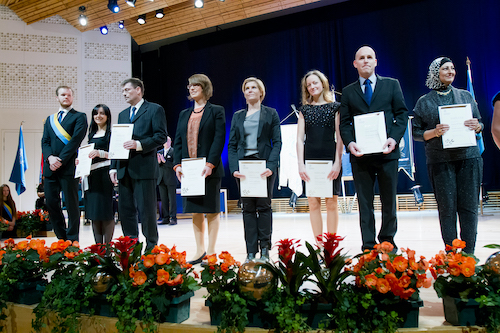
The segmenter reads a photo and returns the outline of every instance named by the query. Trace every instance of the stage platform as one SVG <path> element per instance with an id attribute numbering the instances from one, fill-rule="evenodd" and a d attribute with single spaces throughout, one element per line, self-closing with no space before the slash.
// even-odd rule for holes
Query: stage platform
<path id="1" fill-rule="evenodd" d="M 443 249 L 437 211 L 433 210 L 398 212 L 398 232 L 395 239 L 398 246 L 415 250 L 417 256 L 422 255 L 429 259 Z M 432 288 L 421 290 L 421 297 L 424 301 L 424 306 L 420 310 L 419 329 L 401 329 L 400 332 L 465 332 L 461 327 L 454 327 L 445 322 L 442 303 Z M 217 252 L 228 251 L 239 261 L 244 261 L 246 256 L 242 218 L 241 214 L 222 215 L 217 246 Z M 308 213 L 273 213 L 273 243 L 284 238 L 292 238 L 310 242 L 314 241 L 310 225 Z M 204 305 L 206 290 L 200 289 L 191 300 L 191 311 L 190 318 L 181 324 L 161 324 L 158 332 L 215 332 L 217 327 L 210 326 L 209 311 Z M 482 247 L 487 244 L 500 242 L 500 208 L 487 208 L 479 218 L 476 254 L 482 264 L 495 251 Z M 195 255 L 195 246 L 191 218 L 178 219 L 178 224 L 174 226 L 166 225 L 159 225 L 160 242 L 170 247 L 176 245 L 178 250 L 187 252 L 188 259 Z M 345 240 L 340 244 L 348 254 L 352 256 L 360 252 L 361 238 L 357 211 L 349 214 L 340 214 L 338 234 L 345 236 Z M 13 311 L 9 319 L 7 332 L 30 332 L 32 306 L 17 305 L 11 304 L 9 308 Z M 85 332 L 115 332 L 113 319 L 102 317 L 95 317 L 84 324 Z M 82 248 L 93 244 L 92 227 L 81 224 L 80 243 Z M 277 251 L 274 247 L 271 251 L 271 260 L 278 260 Z M 115 238 L 123 235 L 119 223 L 115 230 Z M 55 237 L 46 237 L 47 246 L 57 240 Z M 248 328 L 245 332 L 266 332 L 262 329 Z M 380 213 L 376 213 L 377 222 L 379 229 Z M 201 271 L 199 264 L 196 270 Z M 139 238 L 144 241 L 142 234 Z"/>

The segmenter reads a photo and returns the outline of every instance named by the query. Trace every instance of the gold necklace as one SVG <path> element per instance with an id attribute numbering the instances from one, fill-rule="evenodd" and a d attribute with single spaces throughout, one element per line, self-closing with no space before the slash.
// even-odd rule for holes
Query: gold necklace
<path id="1" fill-rule="evenodd" d="M 444 96 L 449 94 L 452 90 L 450 88 L 449 90 L 445 92 L 441 92 L 436 90 L 436 92 L 440 95 Z"/>

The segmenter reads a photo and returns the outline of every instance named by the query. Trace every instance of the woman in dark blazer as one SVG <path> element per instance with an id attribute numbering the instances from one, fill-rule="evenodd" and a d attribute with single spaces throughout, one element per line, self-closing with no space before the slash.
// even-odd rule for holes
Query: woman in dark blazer
<path id="1" fill-rule="evenodd" d="M 264 198 L 241 197 L 247 254 L 247 260 L 253 260 L 260 247 L 261 259 L 268 260 L 271 246 L 272 220 L 271 201 L 281 148 L 281 136 L 279 116 L 276 110 L 261 104 L 265 96 L 265 88 L 262 81 L 251 76 L 243 82 L 242 88 L 247 104 L 246 108 L 236 112 L 233 116 L 231 126 L 228 148 L 228 155 L 229 167 L 232 175 L 239 180 L 246 176 L 239 172 L 238 160 L 243 159 L 253 159 L 266 160 L 266 170 L 260 175 L 267 178 L 267 184 L 268 196 Z"/>
<path id="2" fill-rule="evenodd" d="M 223 107 L 209 103 L 208 99 L 212 96 L 213 88 L 210 80 L 205 74 L 195 74 L 188 79 L 189 83 L 187 87 L 189 91 L 188 99 L 194 101 L 194 106 L 182 111 L 179 116 L 174 145 L 174 168 L 178 179 L 182 183 L 182 173 L 181 160 L 187 158 L 206 157 L 206 165 L 202 171 L 205 178 L 205 196 L 197 196 L 183 197 L 183 213 L 193 213 L 193 226 L 197 248 L 197 251 L 190 264 L 199 264 L 206 255 L 216 254 L 215 247 L 220 221 L 220 197 L 221 179 L 224 175 L 224 170 L 221 159 L 221 155 L 225 142 L 225 112 Z M 209 246 L 205 252 L 204 237 L 204 213 L 207 217 Z"/>

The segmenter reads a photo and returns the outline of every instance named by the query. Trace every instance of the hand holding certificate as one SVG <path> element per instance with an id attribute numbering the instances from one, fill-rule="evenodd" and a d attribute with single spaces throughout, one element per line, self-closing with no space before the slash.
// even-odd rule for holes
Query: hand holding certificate
<path id="1" fill-rule="evenodd" d="M 465 125 L 465 121 L 473 118 L 471 106 L 470 104 L 458 104 L 454 105 L 439 106 L 439 113 L 440 123 L 449 125 L 449 130 L 442 135 L 443 149 L 451 148 L 475 146 L 476 144 L 475 132 Z"/>
<path id="2" fill-rule="evenodd" d="M 206 164 L 206 158 L 205 157 L 201 158 L 195 158 L 183 159 L 181 162 L 182 173 L 181 186 L 181 196 L 198 196 L 205 195 L 205 178 L 202 174 L 204 168 Z"/>
<path id="3" fill-rule="evenodd" d="M 266 160 L 239 160 L 239 172 L 246 177 L 240 179 L 240 187 L 241 197 L 268 197 L 267 188 L 267 178 L 260 175 L 265 172 L 266 166 Z"/>
<path id="4" fill-rule="evenodd" d="M 92 160 L 89 156 L 89 154 L 93 149 L 94 151 L 94 143 L 86 145 L 80 147 L 78 151 L 78 155 L 77 157 L 78 161 L 78 165 L 76 165 L 75 174 L 74 178 L 77 178 L 90 175 Z"/>
<path id="5" fill-rule="evenodd" d="M 124 142 L 128 141 L 132 139 L 133 129 L 134 124 L 116 124 L 112 126 L 109 150 L 109 159 L 128 159 L 129 157 L 130 150 L 124 148 L 123 146 Z"/>
<path id="6" fill-rule="evenodd" d="M 362 154 L 366 154 L 381 153 L 385 151 L 383 147 L 387 140 L 387 136 L 384 111 L 380 111 L 361 115 L 354 116 L 354 124 L 356 143 Z"/>
<path id="7" fill-rule="evenodd" d="M 310 180 L 306 184 L 306 196 L 311 197 L 333 197 L 333 181 L 328 179 L 328 175 L 332 168 L 332 161 L 322 160 L 305 160 L 306 171 L 309 176 Z"/>

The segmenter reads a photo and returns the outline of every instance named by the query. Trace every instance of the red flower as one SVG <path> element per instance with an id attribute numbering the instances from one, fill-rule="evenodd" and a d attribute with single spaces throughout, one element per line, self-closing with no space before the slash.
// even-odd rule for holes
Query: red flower
<path id="1" fill-rule="evenodd" d="M 101 256 L 105 255 L 106 252 L 106 248 L 104 244 L 95 244 L 85 248 L 87 249 L 92 253 Z"/>
<path id="2" fill-rule="evenodd" d="M 326 266 L 329 267 L 331 263 L 334 259 L 336 257 L 340 254 L 342 249 L 337 250 L 340 243 L 344 238 L 339 236 L 335 233 L 327 233 L 329 232 L 317 236 L 317 240 L 318 244 L 322 245 L 324 249 L 324 258 Z"/>
<path id="3" fill-rule="evenodd" d="M 278 243 L 278 250 L 279 258 L 285 266 L 289 266 L 288 265 L 291 261 L 296 251 L 296 249 L 295 248 L 300 246 L 300 243 L 298 246 L 299 240 L 291 239 L 286 239 L 280 240 Z"/>

